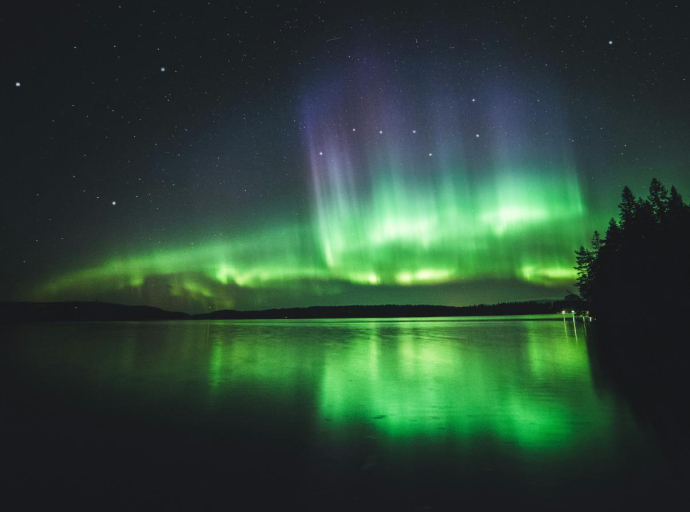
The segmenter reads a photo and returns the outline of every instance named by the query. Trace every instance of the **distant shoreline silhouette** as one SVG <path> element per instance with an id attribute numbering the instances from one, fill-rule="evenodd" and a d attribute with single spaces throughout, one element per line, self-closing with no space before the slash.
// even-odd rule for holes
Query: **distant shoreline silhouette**
<path id="1" fill-rule="evenodd" d="M 167 320 L 218 320 L 229 319 L 240 320 L 263 319 L 317 319 L 340 318 L 408 318 L 431 317 L 476 316 L 511 316 L 559 313 L 564 310 L 571 311 L 578 304 L 570 300 L 555 300 L 553 301 L 535 301 L 500 303 L 488 305 L 484 304 L 460 307 L 433 305 L 361 305 L 339 306 L 318 306 L 294 308 L 279 308 L 252 311 L 222 310 L 201 314 L 192 315 L 181 312 L 170 312 L 159 308 L 147 306 L 132 306 L 100 302 L 0 302 L 0 321 L 8 322 L 55 321 L 144 321 Z"/>

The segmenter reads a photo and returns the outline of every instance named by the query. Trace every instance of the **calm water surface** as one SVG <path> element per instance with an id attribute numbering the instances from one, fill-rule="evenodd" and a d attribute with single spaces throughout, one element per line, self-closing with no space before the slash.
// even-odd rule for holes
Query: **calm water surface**
<path id="1" fill-rule="evenodd" d="M 18 497 L 27 505 L 68 503 L 83 508 L 258 508 L 299 505 L 304 508 L 341 509 L 441 510 L 471 507 L 503 507 L 624 509 L 662 500 L 678 486 L 652 434 L 637 422 L 625 401 L 602 383 L 589 356 L 586 326 L 541 317 L 461 319 L 165 322 L 157 323 L 76 323 L 32 324 L 2 327 L 1 412 L 4 496 Z"/>

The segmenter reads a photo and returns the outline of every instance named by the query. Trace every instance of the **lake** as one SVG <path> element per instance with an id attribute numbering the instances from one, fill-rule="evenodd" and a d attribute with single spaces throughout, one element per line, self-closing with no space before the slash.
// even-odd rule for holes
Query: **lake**
<path id="1" fill-rule="evenodd" d="M 637 420 L 626 400 L 602 379 L 591 352 L 591 324 L 538 316 L 469 318 L 251 321 L 202 321 L 20 324 L 3 326 L 0 365 L 3 500 L 18 499 L 27 507 L 68 503 L 74 508 L 290 508 L 330 510 L 432 510 L 517 507 L 575 509 L 616 509 L 659 504 L 677 490 L 678 480 L 653 431 Z"/>

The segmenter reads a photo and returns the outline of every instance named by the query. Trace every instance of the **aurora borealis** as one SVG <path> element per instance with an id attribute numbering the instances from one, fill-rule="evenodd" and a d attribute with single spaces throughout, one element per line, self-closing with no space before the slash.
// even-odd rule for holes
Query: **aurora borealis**
<path id="1" fill-rule="evenodd" d="M 684 419 L 686 272 L 690 167 L 690 34 L 683 2 L 496 0 L 370 0 L 198 1 L 184 0 L 37 1 L 4 3 L 0 15 L 0 156 L 0 440 L 0 502 L 34 509 L 257 510 L 667 510 L 686 499 L 688 427 Z"/>
<path id="2" fill-rule="evenodd" d="M 247 235 L 197 247 L 179 248 L 111 259 L 99 265 L 59 277 L 46 288 L 49 293 L 81 292 L 85 289 L 140 291 L 150 279 L 161 279 L 171 294 L 210 308 L 244 306 L 234 298 L 248 291 L 258 297 L 274 290 L 311 289 L 315 300 L 331 301 L 344 285 L 357 286 L 364 297 L 377 287 L 431 286 L 461 281 L 514 279 L 528 284 L 566 288 L 574 279 L 570 251 L 586 234 L 586 211 L 565 135 L 553 134 L 554 144 L 537 156 L 527 146 L 541 128 L 521 129 L 519 107 L 500 105 L 501 96 L 490 98 L 487 108 L 468 100 L 469 105 L 436 113 L 426 105 L 398 108 L 409 103 L 402 98 L 368 96 L 365 90 L 377 88 L 377 79 L 367 78 L 362 86 L 338 94 L 335 100 L 321 88 L 316 96 L 319 100 L 304 106 L 309 175 L 304 177 L 311 211 L 306 222 L 258 226 Z M 476 109 L 499 117 L 495 121 L 504 131 L 478 143 L 477 134 L 465 137 L 454 126 L 478 126 L 480 116 L 469 111 Z M 452 105 L 460 94 L 452 90 L 438 105 Z M 417 122 L 403 121 L 408 110 L 424 113 Z M 348 112 L 347 103 L 355 104 L 355 111 L 343 122 L 339 113 Z"/>
<path id="3" fill-rule="evenodd" d="M 315 95 L 318 99 L 307 107 L 307 132 L 318 248 L 329 271 L 350 281 L 372 285 L 434 283 L 465 279 L 515 277 L 529 281 L 562 283 L 573 276 L 563 249 L 580 238 L 585 211 L 564 134 L 554 134 L 550 147 L 539 156 L 526 149 L 540 128 L 537 121 L 521 127 L 518 102 L 505 102 L 505 93 L 487 97 L 488 105 L 481 107 L 463 91 L 451 89 L 427 104 L 415 105 L 415 99 L 402 94 L 390 95 L 381 85 L 385 81 L 368 70 L 364 82 L 331 95 Z M 480 141 L 480 116 L 486 117 L 498 130 Z M 344 119 L 343 112 L 351 115 L 355 121 Z"/>
<path id="4" fill-rule="evenodd" d="M 246 309 L 316 305 L 422 303 L 454 305 L 562 297 L 574 283 L 574 251 L 615 214 L 619 190 L 626 183 L 638 191 L 654 176 L 687 189 L 687 120 L 675 100 L 687 90 L 686 82 L 669 80 L 668 61 L 681 61 L 683 50 L 666 43 L 666 61 L 638 57 L 644 31 L 631 22 L 595 37 L 583 27 L 544 35 L 535 28 L 544 15 L 560 24 L 561 13 L 537 10 L 513 27 L 522 15 L 508 7 L 493 15 L 479 7 L 463 11 L 404 10 L 388 17 L 373 9 L 348 15 L 335 6 L 295 14 L 287 7 L 239 12 L 224 6 L 189 11 L 171 28 L 171 7 L 152 12 L 126 3 L 116 10 L 93 8 L 85 18 L 105 20 L 107 37 L 73 19 L 74 31 L 54 34 L 59 44 L 47 53 L 62 64 L 42 60 L 30 70 L 22 59 L 13 60 L 6 90 L 8 112 L 17 129 L 10 137 L 8 186 L 4 188 L 3 300 L 100 300 L 196 312 L 227 308 Z M 45 49 L 41 39 L 26 54 Z"/>

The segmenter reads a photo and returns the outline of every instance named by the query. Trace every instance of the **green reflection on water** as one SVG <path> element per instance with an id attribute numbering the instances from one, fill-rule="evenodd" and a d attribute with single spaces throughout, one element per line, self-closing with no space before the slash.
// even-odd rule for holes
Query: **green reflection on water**
<path id="1" fill-rule="evenodd" d="M 55 398 L 112 416 L 137 418 L 140 423 L 175 424 L 232 434 L 240 421 L 247 432 L 288 431 L 303 439 L 345 452 L 365 438 L 396 451 L 403 446 L 444 446 L 455 452 L 492 449 L 514 455 L 568 455 L 581 460 L 580 452 L 611 451 L 622 430 L 635 437 L 632 419 L 615 395 L 594 389 L 582 323 L 578 323 L 577 338 L 572 321 L 519 320 L 503 318 L 466 319 L 190 322 L 24 325 L 14 335 L 18 354 L 11 368 L 24 380 L 53 390 Z"/>
<path id="2" fill-rule="evenodd" d="M 606 398 L 594 394 L 582 324 L 576 339 L 572 322 L 493 320 L 492 321 L 445 320 L 373 320 L 236 324 L 215 325 L 208 374 L 212 405 L 223 404 L 222 387 L 228 390 L 243 384 L 251 387 L 258 401 L 295 401 L 298 390 L 307 387 L 320 435 L 337 438 L 350 436 L 367 426 L 379 436 L 390 441 L 438 440 L 470 445 L 477 439 L 491 439 L 533 452 L 566 450 L 610 436 L 614 410 Z"/>

